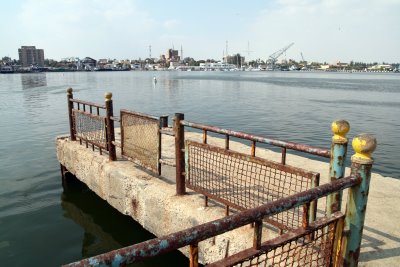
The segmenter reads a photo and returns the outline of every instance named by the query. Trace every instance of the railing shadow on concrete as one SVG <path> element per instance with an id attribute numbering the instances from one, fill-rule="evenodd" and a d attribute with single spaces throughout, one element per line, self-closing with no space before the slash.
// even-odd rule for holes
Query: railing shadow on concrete
<path id="1" fill-rule="evenodd" d="M 362 262 L 368 262 L 377 260 L 382 259 L 392 258 L 393 257 L 400 256 L 400 237 L 396 236 L 386 233 L 374 228 L 364 225 L 363 238 L 362 236 L 363 242 L 360 247 L 364 249 L 364 251 L 360 253 L 360 257 L 362 260 Z M 388 245 L 389 241 L 391 243 L 389 248 Z"/>

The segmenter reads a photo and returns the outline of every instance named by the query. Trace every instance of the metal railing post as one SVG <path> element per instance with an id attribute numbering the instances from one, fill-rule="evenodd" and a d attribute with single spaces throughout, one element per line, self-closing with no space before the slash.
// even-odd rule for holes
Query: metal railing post
<path id="1" fill-rule="evenodd" d="M 107 133 L 106 133 L 108 137 L 107 140 L 108 144 L 109 158 L 110 161 L 115 161 L 116 159 L 116 149 L 114 144 L 115 138 L 114 126 L 114 122 L 112 118 L 113 116 L 113 108 L 112 93 L 110 92 L 106 92 L 104 96 L 105 97 L 106 117 L 107 129 Z"/>
<path id="2" fill-rule="evenodd" d="M 70 99 L 73 99 L 73 90 L 72 88 L 68 88 L 67 91 L 68 110 L 69 121 L 70 135 L 71 141 L 76 141 L 76 138 L 74 129 L 73 114 L 72 112 L 73 108 L 73 102 L 70 101 Z"/>
<path id="3" fill-rule="evenodd" d="M 160 128 L 164 128 L 168 127 L 168 115 L 164 115 L 160 116 Z"/>
<path id="4" fill-rule="evenodd" d="M 184 120 L 184 114 L 180 113 L 175 113 L 174 123 L 175 141 L 176 166 L 176 194 L 179 195 L 183 195 L 186 193 L 185 178 L 185 173 L 184 175 L 185 167 L 185 163 L 184 140 L 184 127 L 185 126 L 181 125 L 181 120 Z"/>
<path id="5" fill-rule="evenodd" d="M 375 150 L 377 142 L 374 136 L 366 134 L 361 134 L 353 138 L 352 145 L 355 152 L 351 159 L 352 163 L 351 170 L 353 176 L 357 176 L 361 180 L 360 184 L 354 186 L 349 189 L 346 210 L 343 239 L 342 238 L 343 256 L 343 265 L 349 267 L 358 265 L 362 235 L 367 205 L 371 172 L 373 161 L 371 154 Z"/>
<path id="6" fill-rule="evenodd" d="M 161 175 L 162 171 L 161 157 L 162 151 L 162 142 L 161 129 L 167 127 L 168 127 L 168 115 L 162 115 L 164 116 L 160 116 L 159 120 L 160 124 L 159 123 L 158 140 L 159 144 L 158 149 L 158 156 L 157 161 L 158 159 L 157 171 L 158 175 Z"/>
<path id="7" fill-rule="evenodd" d="M 198 243 L 193 243 L 195 244 L 191 244 L 189 248 L 190 260 L 190 267 L 197 267 L 199 266 L 198 257 Z"/>
<path id="8" fill-rule="evenodd" d="M 345 161 L 347 152 L 347 148 L 348 140 L 346 136 L 350 129 L 350 126 L 348 122 L 344 120 L 337 120 L 332 123 L 331 127 L 333 135 L 332 139 L 330 160 L 329 175 L 331 182 L 344 177 L 345 169 Z M 342 192 L 341 191 L 330 194 L 327 198 L 327 216 L 329 216 L 335 212 L 341 210 Z"/>

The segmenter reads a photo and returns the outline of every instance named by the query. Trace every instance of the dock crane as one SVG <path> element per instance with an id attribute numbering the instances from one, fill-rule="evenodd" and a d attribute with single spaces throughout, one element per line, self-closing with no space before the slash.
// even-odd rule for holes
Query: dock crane
<path id="1" fill-rule="evenodd" d="M 288 45 L 272 54 L 271 54 L 267 60 L 267 64 L 270 68 L 270 69 L 274 70 L 275 69 L 275 65 L 279 57 L 284 53 L 292 46 L 295 44 L 293 43 L 292 43 Z"/>
<path id="2" fill-rule="evenodd" d="M 300 52 L 302 60 L 302 61 L 304 65 L 302 68 L 302 70 L 307 70 L 307 63 L 304 59 L 302 52 Z"/>

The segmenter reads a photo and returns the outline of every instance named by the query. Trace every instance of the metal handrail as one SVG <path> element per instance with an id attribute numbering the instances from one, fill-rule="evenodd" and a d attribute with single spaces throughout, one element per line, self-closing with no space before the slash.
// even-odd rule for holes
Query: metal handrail
<path id="1" fill-rule="evenodd" d="M 94 265 L 119 266 L 141 261 L 150 258 L 175 250 L 188 245 L 195 244 L 199 242 L 254 222 L 262 220 L 265 217 L 272 216 L 284 211 L 306 204 L 337 191 L 352 187 L 361 183 L 360 177 L 354 176 L 350 176 L 345 178 L 328 183 L 266 204 L 226 217 L 193 227 L 161 237 L 130 246 L 122 248 L 63 266 L 90 266 Z"/>
<path id="2" fill-rule="evenodd" d="M 192 122 L 186 120 L 182 120 L 180 125 L 187 126 L 193 128 L 216 133 L 230 136 L 248 140 L 256 142 L 263 143 L 275 146 L 294 150 L 311 154 L 319 156 L 326 158 L 330 158 L 331 153 L 330 150 L 320 148 L 302 144 L 292 142 L 288 142 L 260 136 L 255 135 L 243 132 L 235 131 L 221 128 L 204 124 Z"/>

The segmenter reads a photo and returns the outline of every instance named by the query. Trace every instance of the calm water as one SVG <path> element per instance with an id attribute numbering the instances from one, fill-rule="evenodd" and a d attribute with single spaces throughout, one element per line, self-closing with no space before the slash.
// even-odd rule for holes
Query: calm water
<path id="1" fill-rule="evenodd" d="M 400 149 L 400 74 L 363 74 L 276 72 L 111 72 L 107 73 L 52 73 L 0 75 L 0 104 L 1 124 L 0 147 L 0 258 L 3 266 L 53 266 L 70 262 L 153 237 L 131 219 L 118 213 L 91 192 L 78 184 L 72 184 L 66 192 L 62 190 L 59 168 L 55 155 L 54 141 L 56 135 L 68 133 L 66 101 L 66 87 L 72 87 L 76 98 L 102 103 L 104 91 L 112 91 L 116 111 L 122 108 L 132 109 L 157 115 L 184 112 L 186 119 L 285 140 L 329 148 L 331 135 L 329 123 L 338 118 L 347 119 L 351 125 L 350 137 L 362 132 L 374 133 L 378 140 L 378 149 L 374 154 L 376 161 L 374 171 L 390 177 L 400 177 L 400 166 L 398 156 Z M 154 266 L 173 261 L 178 267 L 185 259 L 177 253 L 145 266 Z M 157 76 L 158 84 L 153 84 L 153 75 Z"/>

